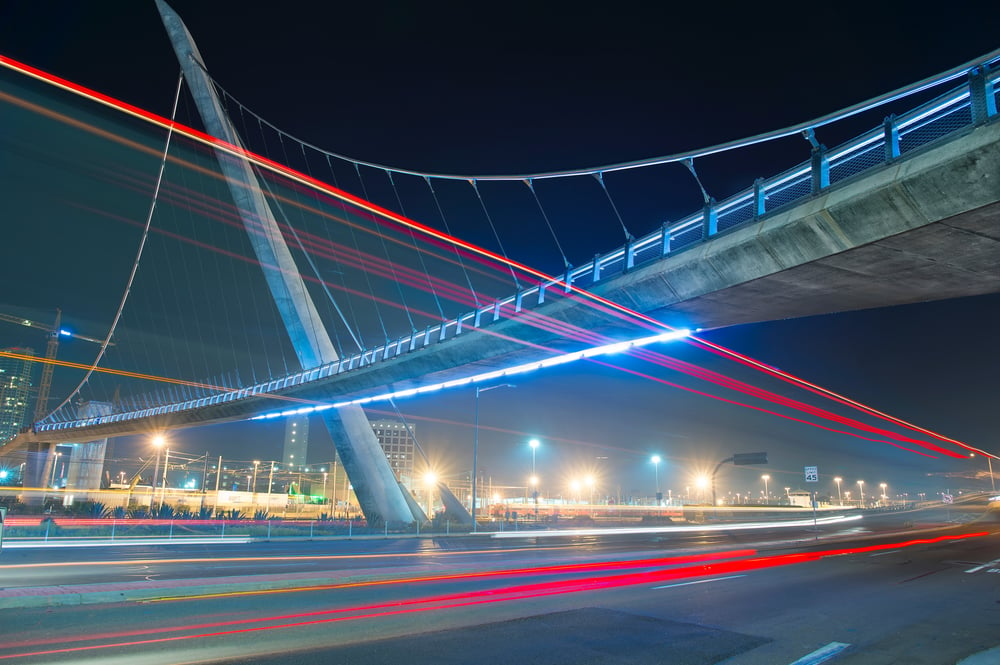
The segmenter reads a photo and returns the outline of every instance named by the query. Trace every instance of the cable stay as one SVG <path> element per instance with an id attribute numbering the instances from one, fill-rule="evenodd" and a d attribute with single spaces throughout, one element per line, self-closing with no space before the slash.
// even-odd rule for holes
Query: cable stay
<path id="1" fill-rule="evenodd" d="M 522 288 L 519 280 L 512 266 L 507 253 L 501 241 L 492 217 L 489 213 L 478 187 L 478 182 L 474 179 L 470 179 L 469 182 L 476 194 L 478 200 L 496 241 L 501 254 L 504 259 L 513 280 L 515 288 L 518 292 Z"/>
<path id="2" fill-rule="evenodd" d="M 593 175 L 600 185 L 620 224 L 625 235 L 626 243 L 632 242 L 635 238 L 632 233 L 628 230 L 618 209 L 612 198 L 604 180 L 604 176 L 603 172 L 599 172 Z"/>
<path id="3" fill-rule="evenodd" d="M 477 308 L 481 306 L 481 302 L 473 285 L 467 268 L 458 249 L 458 247 L 452 244 L 450 246 L 461 268 L 470 292 L 473 298 L 474 303 Z M 446 233 L 451 236 L 454 235 L 451 230 L 430 177 L 425 176 L 424 179 L 431 193 Z"/>
<path id="4" fill-rule="evenodd" d="M 417 256 L 424 274 L 429 289 L 433 297 L 441 319 L 443 322 L 447 318 L 444 312 L 437 292 L 433 285 L 424 259 L 423 252 L 418 248 L 416 238 L 412 228 L 407 227 L 407 232 L 414 250 Z M 394 179 L 391 171 L 385 171 L 387 177 L 392 187 L 400 212 L 404 217 L 408 217 L 401 199 Z"/>
<path id="5" fill-rule="evenodd" d="M 564 268 L 568 270 L 572 267 L 566 255 L 551 223 L 541 204 L 533 183 L 533 179 L 527 179 L 523 181 L 528 187 L 531 192 L 539 211 L 541 214 L 563 260 Z"/>
<path id="6" fill-rule="evenodd" d="M 411 332 L 416 332 L 416 327 L 409 308 L 406 302 L 398 276 L 396 272 L 394 263 L 392 262 L 384 236 L 377 234 L 379 238 L 388 265 L 395 285 L 400 298 L 400 303 L 403 308 L 410 325 Z M 358 164 L 353 164 L 360 182 L 365 200 L 369 200 L 367 190 Z M 379 314 L 380 320 L 382 317 L 381 312 Z"/>
<path id="7" fill-rule="evenodd" d="M 78 396 L 82 387 L 86 385 L 95 370 L 100 364 L 108 348 L 115 333 L 134 281 L 147 239 L 163 180 L 163 176 L 166 166 L 173 130 L 172 124 L 168 130 L 158 172 L 157 178 L 140 241 L 127 283 L 111 326 L 104 340 L 101 345 L 96 358 L 76 388 L 47 416 L 42 421 L 50 420 L 54 412 L 59 410 Z M 182 73 L 178 78 L 171 116 L 171 122 L 175 121 L 183 80 Z"/>

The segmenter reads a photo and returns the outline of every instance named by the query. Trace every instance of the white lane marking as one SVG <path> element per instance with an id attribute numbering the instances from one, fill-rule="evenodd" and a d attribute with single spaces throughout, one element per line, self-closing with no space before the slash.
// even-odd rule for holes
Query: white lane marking
<path id="1" fill-rule="evenodd" d="M 973 573 L 977 572 L 982 569 L 992 567 L 1000 563 L 1000 558 L 994 560 L 979 566 L 963 571 L 966 573 Z"/>
<path id="2" fill-rule="evenodd" d="M 892 550 L 888 551 L 875 553 L 870 555 L 870 557 L 874 557 L 881 556 L 893 553 L 900 551 L 901 550 Z"/>
<path id="3" fill-rule="evenodd" d="M 693 581 L 652 587 L 652 589 L 661 589 L 691 585 L 733 579 L 747 576 L 741 573 L 741 575 L 737 575 L 714 578 Z"/>
<path id="4" fill-rule="evenodd" d="M 836 642 L 832 642 L 791 663 L 791 665 L 817 665 L 828 660 L 851 645 L 847 643 Z"/>

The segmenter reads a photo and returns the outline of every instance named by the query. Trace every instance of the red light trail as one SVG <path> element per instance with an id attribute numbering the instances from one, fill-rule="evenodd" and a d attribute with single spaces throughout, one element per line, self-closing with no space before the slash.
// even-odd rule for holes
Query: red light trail
<path id="1" fill-rule="evenodd" d="M 444 233 L 336 188 L 281 164 L 152 113 L 0 55 L 0 65 L 94 101 L 165 129 L 170 129 L 198 143 L 224 152 L 288 179 L 294 184 L 354 207 L 387 228 L 399 228 L 418 233 L 434 246 L 449 247 L 494 269 L 504 266 L 520 271 L 527 281 L 535 280 L 533 286 L 551 283 L 566 287 L 566 296 L 580 300 L 601 311 L 650 330 L 673 329 L 653 318 L 536 270 L 528 266 Z M 645 352 L 646 359 L 743 393 L 896 440 L 915 444 L 958 459 L 965 456 L 930 443 L 905 437 L 860 423 L 753 387 L 706 370 L 697 370 L 691 365 Z M 967 450 L 986 453 L 969 445 L 894 417 L 724 347 L 699 338 L 690 338 L 690 343 L 826 398 L 884 420 Z M 379 263 L 356 255 L 352 263 L 371 272 L 424 290 L 424 282 L 433 289 L 434 280 L 412 269 L 387 268 L 386 262 Z M 338 249 L 326 241 L 311 236 L 308 243 L 312 250 L 348 263 L 352 250 L 345 248 Z M 453 285 L 438 279 L 436 285 L 457 302 L 478 305 L 473 294 L 462 287 Z M 556 331 L 570 331 L 569 327 L 536 314 L 526 317 L 522 311 L 522 320 Z M 122 140 L 96 128 L 83 128 L 114 140 Z M 798 419 L 790 419 L 834 431 L 841 431 Z M 911 452 L 924 453 L 887 441 L 892 445 Z M 79 121 L 64 117 L 62 121 L 81 126 Z M 15 104 L 20 102 L 3 94 L 2 99 Z M 733 404 L 748 405 L 714 396 L 707 395 Z M 171 381 L 204 387 L 203 383 Z M 39 112 L 52 116 L 53 112 L 41 108 Z M 441 260 L 450 261 L 450 257 L 432 255 Z M 417 312 L 433 319 L 433 313 Z M 140 150 L 150 150 L 129 141 Z M 137 375 L 137 378 L 154 378 L 147 375 Z M 664 380 L 659 383 L 679 387 Z M 649 376 L 641 373 L 630 372 L 638 376 Z M 287 201 L 300 207 L 298 202 Z M 343 223 L 353 223 L 337 218 Z"/>
<path id="2" fill-rule="evenodd" d="M 380 586 L 402 586 L 415 583 L 448 580 L 473 579 L 480 576 L 511 579 L 559 574 L 583 574 L 584 577 L 531 583 L 397 600 L 307 612 L 217 621 L 181 626 L 168 626 L 132 631 L 8 643 L 5 648 L 24 649 L 35 647 L 34 651 L 0 654 L 0 659 L 25 658 L 77 652 L 88 652 L 236 635 L 256 632 L 380 618 L 420 612 L 429 612 L 558 595 L 595 591 L 702 577 L 722 577 L 783 566 L 820 561 L 825 558 L 906 548 L 987 536 L 988 532 L 967 533 L 849 548 L 842 548 L 754 557 L 754 551 L 735 551 L 695 556 L 491 571 L 466 575 L 422 577 L 379 581 Z M 109 643 L 42 649 L 37 647 L 95 640 L 117 640 Z M 613 571 L 651 568 L 622 574 Z M 333 585 L 328 590 L 358 585 Z M 142 635 L 152 636 L 144 639 L 127 639 Z M 604 575 L 594 575 L 594 571 L 610 571 Z M 193 631 L 193 634 L 163 635 Z M 658 569 L 662 565 L 678 567 Z"/>

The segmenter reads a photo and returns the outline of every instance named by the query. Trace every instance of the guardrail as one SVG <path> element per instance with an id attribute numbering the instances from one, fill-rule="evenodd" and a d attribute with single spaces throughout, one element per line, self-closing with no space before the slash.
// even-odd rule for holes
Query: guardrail
<path id="1" fill-rule="evenodd" d="M 709 199 L 703 209 L 605 254 L 596 256 L 588 265 L 569 269 L 562 275 L 533 285 L 515 294 L 452 319 L 327 364 L 254 385 L 224 390 L 134 410 L 86 418 L 61 412 L 31 426 L 37 432 L 73 429 L 193 410 L 272 393 L 326 379 L 431 346 L 520 313 L 523 309 L 542 305 L 552 288 L 569 294 L 574 287 L 584 289 L 645 264 L 667 258 L 731 230 L 759 221 L 763 217 L 867 172 L 893 162 L 966 129 L 996 120 L 1000 71 L 991 71 L 988 63 L 970 70 L 966 83 L 903 115 L 886 117 L 882 125 L 830 150 L 816 141 L 810 129 L 804 133 L 813 145 L 811 159 L 771 178 L 757 180 L 751 187 L 720 202 Z"/>

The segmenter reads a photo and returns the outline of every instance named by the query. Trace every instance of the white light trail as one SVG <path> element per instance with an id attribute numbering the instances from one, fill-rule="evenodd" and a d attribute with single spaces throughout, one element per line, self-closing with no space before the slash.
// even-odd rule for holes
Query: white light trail
<path id="1" fill-rule="evenodd" d="M 550 357 L 542 360 L 443 382 L 344 401 L 326 405 L 311 406 L 259 415 L 249 420 L 270 419 L 323 411 L 327 409 L 403 398 L 460 386 L 473 385 L 528 372 L 564 364 L 587 358 L 621 353 L 637 347 L 642 347 L 661 342 L 676 341 L 690 336 L 693 332 L 685 328 L 655 335 L 598 346 Z"/>

